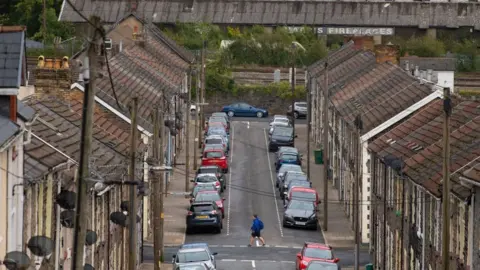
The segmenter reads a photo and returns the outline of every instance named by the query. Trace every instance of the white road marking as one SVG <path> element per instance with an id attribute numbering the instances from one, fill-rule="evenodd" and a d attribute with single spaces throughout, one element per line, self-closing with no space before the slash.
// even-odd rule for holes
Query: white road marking
<path id="1" fill-rule="evenodd" d="M 282 237 L 284 237 L 283 233 L 282 224 L 280 218 L 279 210 L 278 209 L 278 205 L 276 197 L 275 185 L 273 177 L 271 162 L 269 154 L 268 142 L 267 137 L 266 129 L 264 129 L 264 133 L 266 149 L 267 153 L 268 166 L 270 174 L 270 176 L 273 192 L 273 197 L 277 214 L 278 223 L 281 236 Z"/>
<path id="2" fill-rule="evenodd" d="M 222 247 L 235 247 L 235 245 L 222 245 Z"/>
<path id="3" fill-rule="evenodd" d="M 238 260 L 235 259 L 223 259 L 220 261 L 234 262 Z"/>
<path id="4" fill-rule="evenodd" d="M 253 260 L 239 260 L 242 262 L 251 262 Z"/>
<path id="5" fill-rule="evenodd" d="M 277 248 L 290 248 L 287 246 L 274 246 Z"/>
<path id="6" fill-rule="evenodd" d="M 209 247 L 219 247 L 219 245 L 209 245 Z"/>
<path id="7" fill-rule="evenodd" d="M 247 121 L 247 128 L 248 130 L 250 126 L 250 122 L 248 121 Z"/>
<path id="8" fill-rule="evenodd" d="M 228 182 L 229 180 L 228 191 L 228 199 L 227 218 L 227 236 L 229 235 L 230 229 L 230 218 L 231 200 L 231 196 L 232 176 L 232 166 L 230 166 L 229 173 L 229 177 Z M 233 122 L 231 127 L 232 131 L 232 136 L 230 146 L 230 165 L 232 164 L 233 158 L 233 154 L 234 146 L 233 148 L 234 138 L 234 125 Z"/>
<path id="9" fill-rule="evenodd" d="M 255 261 L 253 260 L 251 261 L 252 265 L 252 268 L 256 268 L 255 263 Z"/>
<path id="10" fill-rule="evenodd" d="M 321 229 L 321 232 L 324 240 L 324 244 L 327 245 L 328 245 L 328 242 L 326 236 L 325 238 L 325 233 L 321 225 L 319 219 L 317 222 Z"/>

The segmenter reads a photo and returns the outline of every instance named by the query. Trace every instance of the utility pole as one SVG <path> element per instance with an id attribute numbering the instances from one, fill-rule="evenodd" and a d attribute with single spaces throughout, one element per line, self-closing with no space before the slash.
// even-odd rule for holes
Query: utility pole
<path id="1" fill-rule="evenodd" d="M 354 187 L 355 187 L 354 191 L 353 208 L 354 217 L 355 251 L 355 259 L 354 270 L 360 270 L 359 262 L 360 252 L 359 248 L 360 244 L 360 226 L 359 222 L 360 204 L 360 200 L 359 196 L 360 192 L 360 184 L 362 179 L 361 174 L 361 165 L 360 167 L 362 150 L 360 135 L 363 128 L 363 124 L 362 120 L 361 115 L 357 115 L 355 120 L 356 134 L 357 141 L 356 150 L 355 183 Z"/>
<path id="2" fill-rule="evenodd" d="M 47 18 L 47 7 L 46 0 L 43 0 L 43 41 L 44 45 L 46 43 L 47 29 L 46 16 Z M 56 59 L 55 60 L 56 62 Z"/>
<path id="3" fill-rule="evenodd" d="M 307 95 L 307 175 L 308 179 L 311 179 L 310 173 L 310 169 L 311 163 L 310 165 L 311 153 L 311 123 L 312 103 L 310 75 L 307 72 L 307 81 L 306 85 Z"/>
<path id="4" fill-rule="evenodd" d="M 295 81 L 296 77 L 295 67 L 295 46 L 296 45 L 292 44 L 292 55 L 291 74 L 291 111 L 292 125 L 295 133 L 295 117 L 294 113 L 295 107 L 294 108 L 295 102 Z"/>
<path id="5" fill-rule="evenodd" d="M 201 82 L 201 101 L 200 101 L 202 104 L 205 103 L 206 84 L 205 79 L 206 81 L 206 44 L 206 40 L 204 40 L 201 55 L 201 77 L 202 75 Z M 200 142 L 203 142 L 203 137 L 202 133 L 205 126 L 205 113 L 204 108 L 202 105 L 201 116 L 201 120 L 199 128 L 199 148 L 201 146 Z"/>
<path id="6" fill-rule="evenodd" d="M 329 92 L 328 85 L 329 85 L 328 78 L 328 62 L 325 62 L 325 68 L 323 96 L 323 157 L 324 161 L 323 180 L 324 178 L 323 187 L 324 190 L 323 195 L 324 198 L 323 205 L 324 216 L 323 221 L 323 230 L 326 231 L 328 230 L 328 188 L 329 166 L 329 153 L 328 140 L 329 134 L 328 111 Z"/>
<path id="7" fill-rule="evenodd" d="M 442 233 L 442 265 L 444 270 L 449 270 L 449 262 L 450 228 L 450 211 L 449 207 L 450 199 L 449 201 L 450 195 L 450 119 L 452 108 L 450 93 L 450 88 L 444 88 L 444 102 L 443 106 L 444 114 L 443 139 L 443 183 L 442 206 L 442 216 L 443 220 Z"/>
<path id="8" fill-rule="evenodd" d="M 163 195 L 160 188 L 160 174 L 162 173 L 157 170 L 153 170 L 152 189 L 152 196 L 153 216 L 154 225 L 153 232 L 154 246 L 153 244 L 154 252 L 154 270 L 160 270 L 161 266 L 160 241 L 160 237 L 159 229 L 161 224 L 160 221 L 160 217 L 161 213 L 160 209 L 160 205 Z M 159 164 L 159 160 L 160 156 L 159 149 L 160 145 L 159 134 L 159 127 L 160 123 L 159 118 L 159 108 L 155 106 L 153 117 L 153 122 L 154 126 L 153 133 L 153 155 L 154 161 L 157 167 Z"/>
<path id="9" fill-rule="evenodd" d="M 158 241 L 160 257 L 160 264 L 164 258 L 164 207 L 165 185 L 165 173 L 164 171 L 160 173 L 159 184 L 159 191 L 160 195 L 159 202 L 160 217 L 158 227 L 154 230 L 158 232 Z M 159 155 L 160 166 L 164 166 L 165 164 L 164 144 L 165 140 L 164 107 L 163 105 L 159 114 L 160 130 L 160 134 L 161 138 L 159 144 Z"/>
<path id="10" fill-rule="evenodd" d="M 98 39 L 103 33 L 98 32 L 101 27 L 99 17 L 93 16 L 89 19 L 95 27 L 90 28 L 93 32 L 92 41 L 89 45 L 88 52 L 88 57 L 85 62 L 86 72 L 84 75 L 85 87 L 83 103 L 82 124 L 80 151 L 80 162 L 76 186 L 77 193 L 76 204 L 76 211 L 74 225 L 73 250 L 72 255 L 72 270 L 84 270 L 84 250 L 86 235 L 86 229 L 87 209 L 84 204 L 88 200 L 87 191 L 87 181 L 90 176 L 89 165 L 92 141 L 94 104 L 95 90 L 96 86 L 95 81 L 97 73 L 97 52 L 96 48 Z"/>
<path id="11" fill-rule="evenodd" d="M 191 67 L 190 72 L 188 87 L 188 100 L 186 108 L 186 131 L 185 146 L 186 156 L 185 169 L 186 167 L 185 176 L 185 192 L 189 192 L 189 181 L 190 175 L 189 177 L 190 169 L 190 141 L 189 143 L 190 135 L 190 109 L 191 99 L 192 77 L 193 73 Z"/>
<path id="12" fill-rule="evenodd" d="M 200 144 L 199 137 L 199 133 L 201 132 L 200 123 L 199 125 L 200 109 L 201 107 L 199 106 L 200 102 L 199 96 L 200 96 L 199 90 L 200 88 L 200 79 L 199 70 L 197 70 L 196 75 L 195 91 L 196 95 L 196 113 L 194 131 L 194 170 L 198 170 L 198 156 L 199 142 Z"/>
<path id="13" fill-rule="evenodd" d="M 129 270 L 136 270 L 137 260 L 137 209 L 138 211 L 137 202 L 137 190 L 136 186 L 129 186 L 129 200 L 130 204 L 128 213 L 129 223 L 129 256 L 128 260 Z M 133 103 L 131 109 L 131 123 L 130 146 L 130 156 L 129 177 L 129 181 L 135 181 L 135 173 L 136 155 L 137 133 L 137 122 L 138 102 L 138 98 L 134 96 Z"/>

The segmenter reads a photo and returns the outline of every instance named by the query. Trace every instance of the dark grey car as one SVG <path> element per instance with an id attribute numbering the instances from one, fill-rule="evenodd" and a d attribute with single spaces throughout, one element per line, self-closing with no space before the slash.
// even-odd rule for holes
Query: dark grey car
<path id="1" fill-rule="evenodd" d="M 318 225 L 317 214 L 317 208 L 312 202 L 304 201 L 292 200 L 286 207 L 284 214 L 283 221 L 283 227 L 298 227 L 310 229 L 317 230 Z"/>

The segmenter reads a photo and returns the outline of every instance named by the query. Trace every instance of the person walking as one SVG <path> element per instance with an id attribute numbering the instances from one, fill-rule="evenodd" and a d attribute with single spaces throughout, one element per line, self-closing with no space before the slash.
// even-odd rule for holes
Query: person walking
<path id="1" fill-rule="evenodd" d="M 251 232 L 250 243 L 248 246 L 250 247 L 252 246 L 255 239 L 256 238 L 257 238 L 262 242 L 262 246 L 265 246 L 265 241 L 261 235 L 261 230 L 263 230 L 264 226 L 262 221 L 260 220 L 256 214 L 254 214 L 252 218 L 253 220 L 251 228 Z"/>

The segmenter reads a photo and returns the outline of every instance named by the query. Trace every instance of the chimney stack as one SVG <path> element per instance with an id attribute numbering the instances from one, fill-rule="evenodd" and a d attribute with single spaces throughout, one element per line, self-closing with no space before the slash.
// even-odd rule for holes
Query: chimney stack
<path id="1" fill-rule="evenodd" d="M 50 58 L 46 58 L 43 56 L 38 56 L 38 63 L 36 69 L 34 70 L 35 78 L 35 94 L 38 96 L 59 96 L 63 98 L 65 94 L 69 92 L 72 81 L 72 76 L 70 66 L 69 59 L 66 55 L 61 59 Z"/>
<path id="2" fill-rule="evenodd" d="M 381 63 L 390 62 L 394 64 L 398 64 L 398 60 L 399 46 L 390 44 L 384 45 L 380 44 L 374 46 L 374 52 L 376 56 L 376 61 L 377 63 Z"/>

